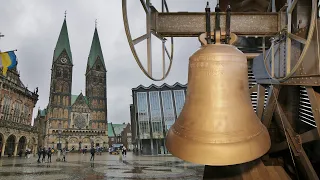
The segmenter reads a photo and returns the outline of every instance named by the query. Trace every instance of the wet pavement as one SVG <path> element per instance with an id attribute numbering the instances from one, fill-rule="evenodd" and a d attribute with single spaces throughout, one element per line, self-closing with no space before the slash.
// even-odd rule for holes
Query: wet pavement
<path id="1" fill-rule="evenodd" d="M 202 177 L 204 166 L 185 162 L 177 158 L 170 156 L 136 156 L 130 153 L 120 161 L 118 155 L 112 155 L 105 153 L 101 155 L 96 155 L 94 162 L 90 161 L 90 153 L 85 155 L 81 154 L 69 153 L 66 158 L 67 162 L 56 162 L 57 155 L 52 156 L 52 163 L 37 163 L 37 157 L 30 157 L 29 159 L 22 157 L 9 158 L 5 157 L 0 160 L 0 180 L 37 180 L 48 179 L 52 180 L 69 179 L 71 180 L 82 179 L 86 180 L 97 179 L 120 180 L 125 179 L 148 179 L 163 180 L 167 179 L 184 180 L 193 180 L 202 179 Z"/>

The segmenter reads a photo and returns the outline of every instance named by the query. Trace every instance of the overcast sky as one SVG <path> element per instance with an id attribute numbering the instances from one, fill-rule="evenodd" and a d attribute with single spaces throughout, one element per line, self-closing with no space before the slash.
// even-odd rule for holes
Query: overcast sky
<path id="1" fill-rule="evenodd" d="M 200 46 L 197 38 L 174 38 L 174 58 L 173 67 L 167 79 L 160 82 L 155 82 L 147 78 L 140 70 L 135 61 L 127 42 L 127 38 L 125 34 L 122 13 L 122 0 L 97 0 L 93 1 L 83 0 L 45 0 L 31 0 L 27 1 L 23 0 L 0 0 L 0 32 L 5 35 L 0 41 L 0 50 L 5 51 L 15 49 L 19 49 L 16 53 L 19 61 L 18 67 L 23 83 L 32 91 L 39 86 L 39 100 L 33 113 L 37 112 L 38 106 L 42 109 L 47 106 L 49 98 L 50 77 L 53 53 L 61 28 L 63 22 L 65 10 L 67 10 L 67 22 L 69 37 L 74 64 L 73 71 L 73 77 L 72 94 L 78 94 L 82 91 L 85 92 L 85 71 L 95 25 L 95 19 L 97 19 L 97 26 L 105 62 L 108 71 L 107 76 L 108 122 L 119 123 L 126 122 L 130 122 L 129 106 L 132 102 L 131 89 L 141 84 L 147 86 L 153 83 L 159 85 L 166 83 L 171 85 L 176 82 L 187 83 L 187 77 L 188 57 L 194 53 Z M 128 12 L 130 27 L 133 38 L 138 37 L 145 33 L 145 15 L 140 3 L 138 0 L 128 0 Z M 167 0 L 170 12 L 183 11 L 195 12 L 204 11 L 206 0 Z M 155 66 L 153 70 L 156 77 L 159 77 L 161 68 L 161 43 L 155 38 L 153 38 L 153 58 Z M 145 65 L 146 60 L 146 43 L 142 42 L 136 46 L 139 56 Z M 152 0 L 153 5 L 160 11 L 160 4 L 161 0 Z M 211 7 L 213 10 L 216 3 L 215 0 L 210 0 Z"/>

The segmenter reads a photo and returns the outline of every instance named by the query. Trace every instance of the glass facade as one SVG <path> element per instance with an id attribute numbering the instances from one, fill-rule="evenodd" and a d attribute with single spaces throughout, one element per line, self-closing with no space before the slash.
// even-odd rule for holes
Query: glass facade
<path id="1" fill-rule="evenodd" d="M 161 113 L 160 100 L 159 91 L 153 91 L 149 92 L 149 100 L 150 110 L 152 129 L 152 134 L 154 139 L 163 138 L 162 118 Z"/>
<path id="2" fill-rule="evenodd" d="M 165 130 L 167 132 L 171 126 L 172 126 L 175 121 L 175 115 L 173 105 L 172 92 L 170 91 L 163 91 L 161 92 L 162 100 L 163 116 L 164 116 Z"/>
<path id="3" fill-rule="evenodd" d="M 132 142 L 138 150 L 136 153 L 149 154 L 166 154 L 171 153 L 166 150 L 165 144 L 165 138 L 166 134 L 171 127 L 173 125 L 183 109 L 186 97 L 186 91 L 187 85 L 182 85 L 178 83 L 172 86 L 165 84 L 161 86 L 152 85 L 148 87 L 140 86 L 132 89 L 134 101 L 132 107 L 132 117 L 131 121 L 135 128 L 133 132 Z"/>
<path id="4" fill-rule="evenodd" d="M 137 111 L 138 115 L 139 133 L 140 139 L 149 139 L 150 137 L 150 132 L 149 117 L 148 110 L 147 93 L 145 92 L 138 92 L 137 95 Z"/>
<path id="5" fill-rule="evenodd" d="M 175 104 L 176 112 L 176 116 L 177 118 L 180 114 L 183 108 L 185 101 L 185 95 L 184 90 L 175 90 L 173 91 L 174 93 Z"/>

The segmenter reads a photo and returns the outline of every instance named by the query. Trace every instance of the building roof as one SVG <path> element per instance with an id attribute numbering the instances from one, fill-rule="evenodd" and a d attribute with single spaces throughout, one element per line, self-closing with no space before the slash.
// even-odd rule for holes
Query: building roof
<path id="1" fill-rule="evenodd" d="M 142 85 L 137 86 L 139 87 L 133 88 L 131 89 L 133 90 L 143 89 L 147 90 L 153 88 L 160 89 L 165 87 L 170 88 L 170 89 L 175 87 L 178 86 L 183 87 L 181 88 L 186 88 L 187 86 L 187 84 L 184 85 L 178 82 L 175 83 L 175 84 L 171 86 L 172 85 L 167 85 L 169 84 L 165 83 L 160 86 L 154 85 L 156 84 L 151 84 L 151 85 L 147 87 Z"/>
<path id="2" fill-rule="evenodd" d="M 117 135 L 121 134 L 121 133 L 123 130 L 127 125 L 128 124 L 112 124 L 114 131 L 115 135 Z"/>
<path id="3" fill-rule="evenodd" d="M 46 109 L 42 109 L 44 110 L 39 110 L 40 116 L 46 116 Z"/>
<path id="4" fill-rule="evenodd" d="M 105 69 L 106 69 L 104 60 L 102 51 L 100 42 L 99 37 L 97 30 L 97 28 L 95 28 L 94 35 L 93 37 L 90 51 L 87 64 L 87 70 L 92 68 L 96 61 L 98 57 L 99 57 Z"/>
<path id="5" fill-rule="evenodd" d="M 60 55 L 63 51 L 64 50 L 65 50 L 70 59 L 70 60 L 72 64 L 72 55 L 69 41 L 68 32 L 66 21 L 66 19 L 65 18 L 59 35 L 59 36 L 54 52 L 53 61 L 55 61 Z"/>
<path id="6" fill-rule="evenodd" d="M 115 136 L 113 130 L 112 123 L 108 123 L 108 137 L 114 137 Z"/>
<path id="7" fill-rule="evenodd" d="M 80 94 L 83 94 L 81 93 L 78 95 L 71 95 L 71 106 L 74 104 Z M 86 103 L 89 104 L 89 102 L 86 96 L 83 96 L 85 100 Z"/>

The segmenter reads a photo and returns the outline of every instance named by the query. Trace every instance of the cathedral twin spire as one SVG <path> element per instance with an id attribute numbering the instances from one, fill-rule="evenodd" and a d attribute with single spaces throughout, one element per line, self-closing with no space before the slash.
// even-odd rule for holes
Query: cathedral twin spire
<path id="1" fill-rule="evenodd" d="M 100 60 L 104 69 L 106 69 L 104 60 L 101 47 L 98 32 L 96 27 L 95 29 L 93 38 L 89 55 L 87 65 L 87 72 L 91 69 L 98 59 L 99 60 Z"/>
<path id="2" fill-rule="evenodd" d="M 72 55 L 70 45 L 68 34 L 67 23 L 66 25 L 66 20 L 65 18 L 59 35 L 59 36 L 54 52 L 53 58 L 53 62 L 55 62 L 59 57 L 64 50 L 65 50 L 68 56 L 71 63 L 72 65 Z"/>
<path id="3" fill-rule="evenodd" d="M 69 58 L 71 64 L 73 64 L 71 51 L 67 27 L 66 18 L 65 18 L 61 29 L 57 43 L 54 52 L 53 58 L 53 62 L 55 62 L 59 57 L 64 50 L 65 50 Z M 98 60 L 100 60 L 105 69 L 106 69 L 104 60 L 102 52 L 101 46 L 97 29 L 97 27 L 95 27 L 94 33 L 93 37 L 90 51 L 87 63 L 87 71 L 89 71 L 93 66 L 96 62 Z"/>

